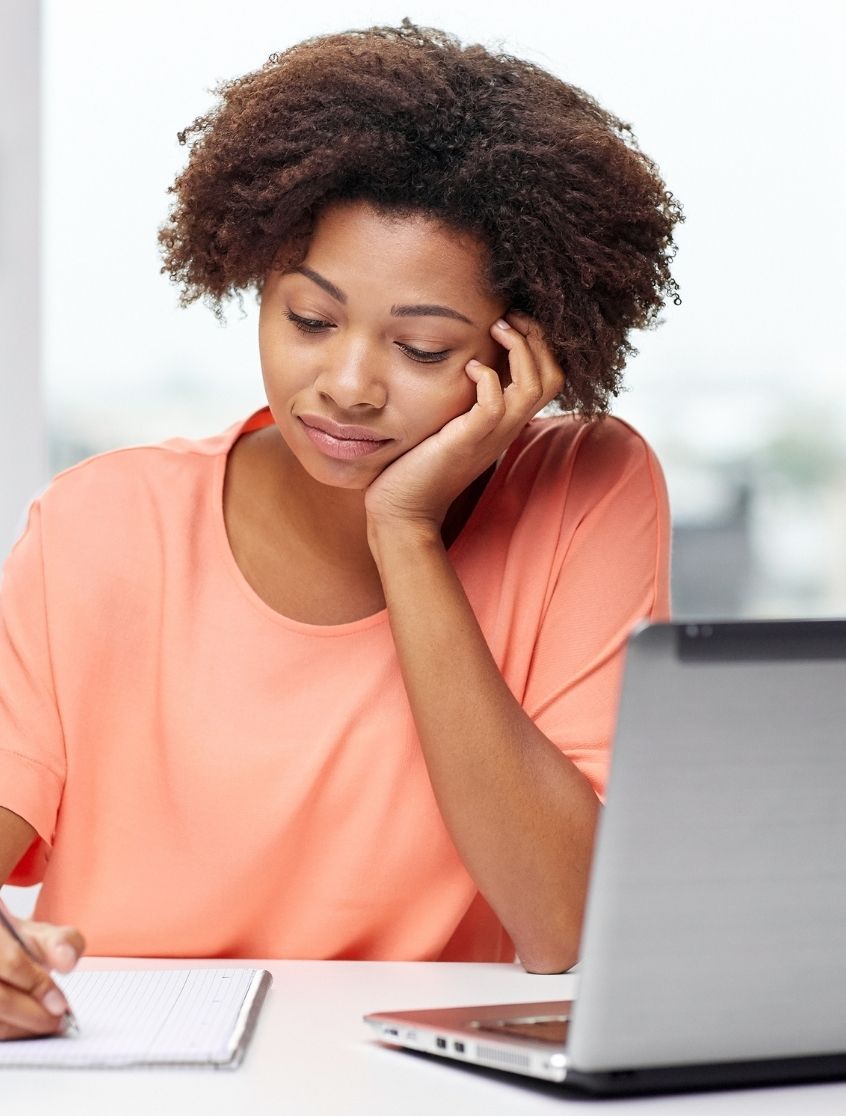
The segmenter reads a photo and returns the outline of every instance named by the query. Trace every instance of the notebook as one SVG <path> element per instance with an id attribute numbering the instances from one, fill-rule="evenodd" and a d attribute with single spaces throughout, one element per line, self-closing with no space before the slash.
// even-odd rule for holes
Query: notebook
<path id="1" fill-rule="evenodd" d="M 606 807 L 601 819 L 581 948 L 580 983 L 577 1000 L 382 1012 L 365 1017 L 380 1039 L 393 1045 L 560 1083 L 567 1089 L 613 1094 L 846 1078 L 846 999 L 842 979 L 846 925 L 846 620 L 695 622 L 644 626 L 629 641 Z"/>
<path id="2" fill-rule="evenodd" d="M 79 1023 L 80 1034 L 0 1042 L 0 1068 L 125 1068 L 177 1066 L 229 1069 L 239 1066 L 256 1024 L 260 1008 L 272 978 L 268 971 L 246 968 L 203 968 L 79 971 L 55 978 L 65 993 Z"/>

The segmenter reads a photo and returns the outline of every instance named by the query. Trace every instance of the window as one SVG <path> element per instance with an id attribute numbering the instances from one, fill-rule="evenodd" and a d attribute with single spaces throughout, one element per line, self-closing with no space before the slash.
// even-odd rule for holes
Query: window
<path id="1" fill-rule="evenodd" d="M 840 111 L 844 98 L 839 6 L 814 2 L 762 11 L 722 1 L 705 9 L 687 7 L 654 15 L 641 5 L 519 10 L 476 4 L 454 13 L 449 30 L 530 57 L 589 91 L 633 124 L 643 149 L 655 158 L 686 211 L 676 268 L 684 304 L 667 308 L 662 328 L 633 338 L 641 353 L 629 365 L 628 389 L 615 408 L 653 443 L 666 469 L 676 523 L 674 593 L 677 614 L 793 615 L 846 612 L 846 405 L 840 348 L 846 225 L 839 199 L 846 195 Z M 255 0 L 245 21 L 220 0 L 171 5 L 162 0 L 131 8 L 86 0 L 44 4 L 44 382 L 54 470 L 111 445 L 219 430 L 263 403 L 255 338 L 257 310 L 248 296 L 245 319 L 234 305 L 224 329 L 202 305 L 179 311 L 175 291 L 160 274 L 155 231 L 167 212 L 166 188 L 185 158 L 175 133 L 211 104 L 211 85 L 262 64 L 268 54 L 305 37 L 350 26 L 349 8 L 338 0 L 280 19 L 278 4 Z M 439 25 L 442 13 L 423 5 L 414 18 Z"/>

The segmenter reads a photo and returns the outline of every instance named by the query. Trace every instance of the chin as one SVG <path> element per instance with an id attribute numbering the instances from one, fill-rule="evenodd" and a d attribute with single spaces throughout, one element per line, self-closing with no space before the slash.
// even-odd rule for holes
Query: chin
<path id="1" fill-rule="evenodd" d="M 387 466 L 383 463 L 377 467 L 360 464 L 351 468 L 349 462 L 335 462 L 324 459 L 306 461 L 297 456 L 302 468 L 314 482 L 330 488 L 364 492 L 376 478 Z"/>

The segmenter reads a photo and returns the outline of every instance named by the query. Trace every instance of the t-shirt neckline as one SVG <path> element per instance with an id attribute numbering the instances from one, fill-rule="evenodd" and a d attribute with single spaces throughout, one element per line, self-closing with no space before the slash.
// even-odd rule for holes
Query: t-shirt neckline
<path id="1" fill-rule="evenodd" d="M 252 606 L 273 623 L 307 635 L 333 637 L 356 633 L 386 623 L 388 616 L 387 607 L 363 618 L 339 624 L 326 625 L 312 624 L 291 618 L 273 609 L 250 585 L 237 563 L 228 538 L 223 510 L 223 493 L 228 455 L 241 435 L 269 426 L 273 421 L 269 406 L 264 406 L 251 414 L 246 420 L 233 424 L 226 432 L 227 436 L 216 459 L 211 494 L 214 528 L 228 573 L 242 594 Z M 447 549 L 452 562 L 464 548 L 467 538 L 474 533 L 486 507 L 506 471 L 503 467 L 515 449 L 516 439 L 505 450 L 462 529 Z"/>

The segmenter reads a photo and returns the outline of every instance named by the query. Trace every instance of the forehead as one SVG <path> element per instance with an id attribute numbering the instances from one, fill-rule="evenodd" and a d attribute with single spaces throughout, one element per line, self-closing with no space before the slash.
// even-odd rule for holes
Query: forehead
<path id="1" fill-rule="evenodd" d="M 328 207 L 317 217 L 303 262 L 346 290 L 351 285 L 389 291 L 392 301 L 400 291 L 411 295 L 430 296 L 436 293 L 485 302 L 496 302 L 487 283 L 488 249 L 480 239 L 467 232 L 450 227 L 441 220 L 421 212 L 402 214 L 381 211 L 366 201 L 336 203 Z"/>

